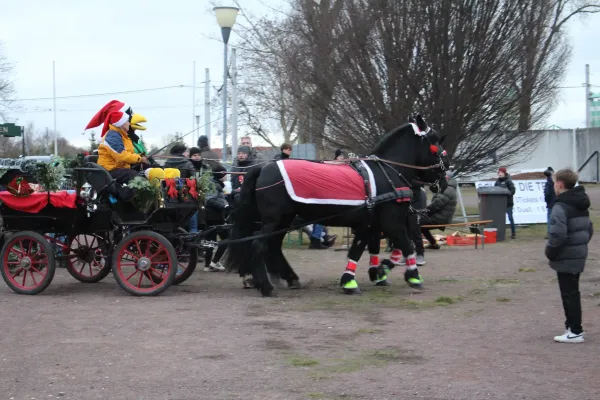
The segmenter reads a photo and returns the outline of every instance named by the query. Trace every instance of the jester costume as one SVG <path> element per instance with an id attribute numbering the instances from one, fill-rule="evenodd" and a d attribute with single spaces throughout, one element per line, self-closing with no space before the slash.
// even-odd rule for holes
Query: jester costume
<path id="1" fill-rule="evenodd" d="M 145 150 L 139 138 L 135 133 L 135 129 L 146 129 L 140 123 L 145 122 L 145 118 L 132 112 L 132 108 L 122 102 L 114 100 L 105 105 L 92 119 L 87 125 L 86 129 L 97 127 L 103 124 L 101 135 L 101 141 L 98 147 L 98 164 L 105 168 L 120 183 L 127 183 L 139 174 L 131 167 L 141 163 Z M 174 169 L 151 168 L 144 169 L 144 176 L 154 182 L 161 179 L 179 177 L 179 171 Z M 136 128 L 132 128 L 132 120 L 134 123 Z M 130 128 L 125 129 L 128 122 Z"/>

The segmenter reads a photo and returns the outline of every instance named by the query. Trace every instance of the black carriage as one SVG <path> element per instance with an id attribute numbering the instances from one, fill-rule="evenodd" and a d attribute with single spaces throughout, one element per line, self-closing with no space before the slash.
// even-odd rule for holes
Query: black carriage
<path id="1" fill-rule="evenodd" d="M 72 191 L 35 193 L 22 199 L 5 196 L 0 212 L 3 222 L 0 239 L 3 248 L 0 253 L 1 271 L 4 280 L 15 292 L 23 294 L 37 294 L 44 290 L 53 278 L 57 262 L 62 264 L 72 276 L 83 282 L 98 282 L 107 276 L 111 270 L 119 285 L 127 292 L 134 295 L 158 295 L 171 285 L 183 282 L 192 274 L 197 264 L 198 250 L 192 243 L 197 237 L 187 234 L 184 227 L 189 219 L 198 209 L 198 200 L 189 195 L 184 199 L 167 194 L 169 188 L 166 181 L 161 182 L 161 196 L 159 204 L 144 212 L 135 207 L 130 200 L 132 189 L 117 184 L 105 169 L 91 161 L 95 161 L 91 155 L 85 161 L 84 167 L 75 169 L 79 181 L 88 183 Z M 177 180 L 178 188 L 186 185 L 185 180 Z M 23 202 L 31 203 L 32 209 L 24 209 Z"/>

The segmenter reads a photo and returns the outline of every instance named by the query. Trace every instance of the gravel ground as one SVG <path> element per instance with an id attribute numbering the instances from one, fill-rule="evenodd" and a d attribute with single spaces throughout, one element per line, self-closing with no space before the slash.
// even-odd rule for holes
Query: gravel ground
<path id="1" fill-rule="evenodd" d="M 308 287 L 297 292 L 281 288 L 278 298 L 262 299 L 255 291 L 242 289 L 239 278 L 231 274 L 197 272 L 189 281 L 155 298 L 135 298 L 125 294 L 110 276 L 101 283 L 88 285 L 76 282 L 62 268 L 49 288 L 39 296 L 14 295 L 6 285 L 0 283 L 0 385 L 5 399 L 231 399 L 564 399 L 577 392 L 577 399 L 597 399 L 600 392 L 600 273 L 597 267 L 599 238 L 595 238 L 582 284 L 584 324 L 588 337 L 582 346 L 553 344 L 552 337 L 563 332 L 563 315 L 556 280 L 542 257 L 543 240 L 534 240 L 490 245 L 484 250 L 448 248 L 426 253 L 428 263 L 422 270 L 427 289 L 420 293 L 406 287 L 399 272 L 393 273 L 393 287 L 373 288 L 362 269 L 363 296 L 344 296 L 336 285 L 344 265 L 344 253 L 331 251 L 287 250 L 287 255 Z"/>

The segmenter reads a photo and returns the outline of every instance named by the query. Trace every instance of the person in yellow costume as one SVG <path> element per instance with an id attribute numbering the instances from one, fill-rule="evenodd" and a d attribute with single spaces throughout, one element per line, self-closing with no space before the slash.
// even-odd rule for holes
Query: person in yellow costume
<path id="1" fill-rule="evenodd" d="M 102 136 L 102 140 L 98 147 L 98 164 L 106 169 L 117 182 L 121 184 L 126 184 L 136 177 L 140 176 L 139 172 L 130 167 L 135 164 L 149 164 L 146 155 L 136 154 L 133 142 L 128 133 L 130 128 L 130 115 L 122 111 L 114 111 L 109 113 L 104 123 L 106 133 Z M 178 170 L 172 169 L 149 168 L 144 171 L 144 176 L 153 182 L 166 178 L 177 178 L 180 174 Z"/>

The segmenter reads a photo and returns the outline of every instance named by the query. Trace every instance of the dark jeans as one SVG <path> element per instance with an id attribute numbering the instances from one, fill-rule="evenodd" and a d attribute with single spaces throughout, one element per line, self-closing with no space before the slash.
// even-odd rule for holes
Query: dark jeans
<path id="1" fill-rule="evenodd" d="M 582 316 L 581 301 L 579 289 L 579 280 L 580 274 L 574 274 L 557 272 L 560 291 L 566 319 L 565 324 L 565 328 L 570 329 L 573 334 L 579 334 L 583 332 L 582 323 Z"/>
<path id="2" fill-rule="evenodd" d="M 410 213 L 408 221 L 409 227 L 408 225 L 409 231 L 409 238 L 414 242 L 415 250 L 416 254 L 420 255 L 424 255 L 424 249 L 419 220 L 419 217 L 417 213 Z"/>
<path id="3" fill-rule="evenodd" d="M 218 263 L 226 250 L 227 245 L 220 245 L 215 253 L 213 258 L 213 248 L 207 248 L 205 254 L 205 266 L 207 267 L 213 262 Z M 221 240 L 226 240 L 229 236 L 227 232 L 225 231 L 218 233 L 215 231 L 210 233 L 206 236 L 206 240 L 211 241 L 216 241 L 218 235 Z M 207 227 L 218 225 L 222 224 L 222 222 L 210 224 L 210 220 L 207 224 Z"/>
<path id="4" fill-rule="evenodd" d="M 420 228 L 420 233 L 425 236 L 426 240 L 431 244 L 429 245 L 436 245 L 437 243 L 436 239 L 434 237 L 429 228 Z M 424 215 L 420 217 L 420 225 L 435 225 L 431 220 L 429 216 L 425 215 Z"/>
<path id="5" fill-rule="evenodd" d="M 514 221 L 513 212 L 513 207 L 508 207 L 507 210 L 507 214 L 509 219 L 511 230 L 511 235 L 514 236 L 516 235 L 515 225 Z"/>
<path id="6" fill-rule="evenodd" d="M 120 184 L 126 184 L 132 180 L 136 177 L 140 176 L 139 172 L 132 169 L 126 168 L 120 169 L 114 169 L 109 172 L 112 177 Z"/>
<path id="7" fill-rule="evenodd" d="M 550 221 L 551 217 L 552 207 L 548 207 L 547 210 L 547 233 L 549 233 Z"/>

